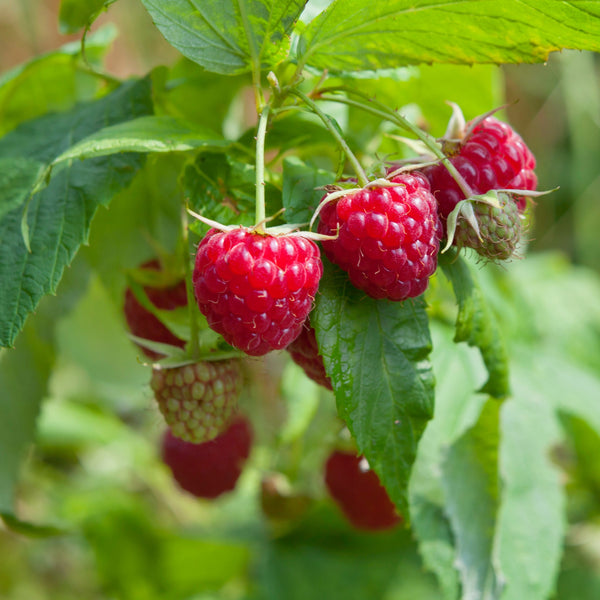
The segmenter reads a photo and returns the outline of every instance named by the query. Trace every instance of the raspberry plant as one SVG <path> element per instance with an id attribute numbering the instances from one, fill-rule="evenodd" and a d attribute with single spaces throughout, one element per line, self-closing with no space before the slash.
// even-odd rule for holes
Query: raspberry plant
<path id="1" fill-rule="evenodd" d="M 140 0 L 156 29 L 181 56 L 140 76 L 121 81 L 102 65 L 112 34 L 93 23 L 115 1 L 62 0 L 60 17 L 62 30 L 81 33 L 81 44 L 67 45 L 0 76 L 0 412 L 0 513 L 6 525 L 26 535 L 80 536 L 93 548 L 102 584 L 113 597 L 189 597 L 222 588 L 227 598 L 388 597 L 547 599 L 565 582 L 560 556 L 572 559 L 576 519 L 593 521 L 593 503 L 571 506 L 568 484 L 596 490 L 594 475 L 569 461 L 569 451 L 581 458 L 600 432 L 599 342 L 598 279 L 574 273 L 553 257 L 526 253 L 534 228 L 534 196 L 562 182 L 542 178 L 527 139 L 510 126 L 499 90 L 500 64 L 543 62 L 561 48 L 600 51 L 600 3 L 539 0 L 412 2 L 316 1 Z M 334 488 L 356 492 L 346 523 L 327 494 L 333 489 L 329 456 L 363 457 L 369 471 L 338 471 Z M 71 471 L 78 480 L 64 495 L 48 493 L 50 472 L 57 482 Z M 166 476 L 161 451 L 177 482 L 203 500 L 181 498 Z M 241 452 L 213 451 L 242 426 Z M 367 515 L 374 497 L 385 503 L 385 514 Z M 36 438 L 38 446 L 20 478 L 22 459 Z M 252 452 L 250 426 L 236 418 L 236 401 L 254 430 Z M 394 525 L 388 533 L 354 533 L 352 525 L 368 531 Z M 101 490 L 106 503 L 89 499 L 89 490 Z M 574 338 L 597 350 L 582 355 Z M 367 478 L 371 487 L 360 495 L 357 482 Z M 401 561 L 402 585 L 393 580 Z M 126 576 L 112 565 L 131 565 Z M 576 319 L 573 306 L 587 307 Z M 202 470 L 191 465 L 201 455 Z"/>

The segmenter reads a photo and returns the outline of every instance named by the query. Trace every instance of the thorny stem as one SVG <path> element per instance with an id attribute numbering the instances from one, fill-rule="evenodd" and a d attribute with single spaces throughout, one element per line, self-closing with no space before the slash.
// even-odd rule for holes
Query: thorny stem
<path id="1" fill-rule="evenodd" d="M 319 96 L 324 100 L 332 101 L 358 107 L 372 114 L 384 119 L 392 121 L 404 129 L 410 131 L 422 141 L 427 147 L 444 165 L 467 198 L 472 196 L 473 192 L 462 176 L 437 144 L 434 138 L 412 123 L 396 111 L 391 109 L 375 100 L 354 90 L 347 90 L 344 88 L 330 88 L 325 90 L 321 90 L 321 94 L 325 91 L 349 91 L 369 102 L 368 104 L 352 99 L 334 95 L 330 96 Z"/>
<path id="2" fill-rule="evenodd" d="M 291 89 L 290 92 L 300 98 L 321 119 L 326 127 L 337 141 L 343 151 L 352 165 L 357 177 L 359 185 L 363 187 L 367 185 L 368 179 L 362 167 L 357 159 L 342 136 L 333 124 L 331 118 L 322 111 L 315 102 L 303 93 L 296 89 Z"/>
<path id="3" fill-rule="evenodd" d="M 256 196 L 255 219 L 255 223 L 257 230 L 261 230 L 263 226 L 260 224 L 265 222 L 266 217 L 265 198 L 265 177 L 264 150 L 265 138 L 270 106 L 267 103 L 260 114 L 256 139 Z"/>
<path id="4" fill-rule="evenodd" d="M 189 250 L 188 216 L 187 215 L 188 208 L 186 199 L 182 197 L 181 208 L 181 219 L 183 255 L 188 311 L 190 326 L 190 350 L 193 359 L 198 359 L 200 354 L 199 335 L 199 328 L 195 309 L 196 301 L 194 294 L 192 280 L 192 273 L 190 261 Z"/>

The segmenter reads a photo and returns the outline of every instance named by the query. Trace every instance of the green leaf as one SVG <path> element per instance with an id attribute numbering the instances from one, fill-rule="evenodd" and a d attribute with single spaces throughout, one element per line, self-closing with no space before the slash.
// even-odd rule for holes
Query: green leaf
<path id="1" fill-rule="evenodd" d="M 251 164 L 243 163 L 228 155 L 220 153 L 201 153 L 185 170 L 183 180 L 185 194 L 189 201 L 189 207 L 194 211 L 206 217 L 225 224 L 237 224 L 250 225 L 254 224 L 254 216 L 256 180 L 255 167 Z M 265 189 L 267 216 L 274 214 L 281 205 L 281 192 L 273 185 L 267 182 Z M 206 230 L 206 225 L 197 222 L 192 224 L 192 229 L 198 232 Z"/>
<path id="2" fill-rule="evenodd" d="M 289 157 L 284 160 L 283 167 L 283 186 L 282 197 L 283 205 L 286 210 L 284 217 L 288 223 L 302 223 L 309 222 L 320 201 L 326 193 L 321 187 L 335 182 L 335 174 L 306 164 L 296 157 Z"/>
<path id="3" fill-rule="evenodd" d="M 495 544 L 495 554 L 507 583 L 501 600 L 544 600 L 551 595 L 559 567 L 566 525 L 564 492 L 561 483 L 561 474 L 551 461 L 551 451 L 561 440 L 559 425 L 547 397 L 530 377 L 527 369 L 520 369 L 515 366 L 514 397 L 503 404 L 501 414 L 500 472 L 502 479 L 502 500 L 498 517 Z M 547 371 L 548 380 L 553 378 L 552 371 Z"/>
<path id="4" fill-rule="evenodd" d="M 357 443 L 359 451 L 364 455 L 378 475 L 393 500 L 408 520 L 407 486 L 418 443 L 427 423 L 433 417 L 434 379 L 428 356 L 431 350 L 431 342 L 424 302 L 419 298 L 400 303 L 370 299 L 350 284 L 345 273 L 327 264 L 311 319 L 323 357 L 327 373 L 333 382 L 339 415 L 345 420 Z"/>
<path id="5" fill-rule="evenodd" d="M 36 421 L 42 399 L 46 392 L 48 380 L 54 359 L 53 350 L 48 340 L 44 338 L 34 326 L 30 325 L 22 333 L 15 348 L 11 350 L 0 350 L 0 410 L 0 446 L 2 459 L 0 463 L 0 513 L 11 515 L 13 511 L 13 501 L 14 487 L 17 480 L 23 456 L 33 441 Z"/>
<path id="6" fill-rule="evenodd" d="M 0 223 L 0 282 L 0 346 L 11 346 L 27 318 L 44 295 L 55 291 L 65 268 L 72 260 L 81 244 L 87 240 L 91 221 L 99 205 L 108 203 L 119 190 L 129 184 L 143 160 L 138 155 L 124 154 L 73 163 L 63 169 L 52 179 L 47 187 L 31 199 L 26 218 L 30 233 L 31 252 L 27 250 L 21 233 L 22 211 L 18 208 L 6 214 Z M 149 80 L 127 82 L 111 94 L 99 100 L 80 105 L 69 112 L 43 117 L 23 125 L 0 140 L 0 157 L 19 155 L 31 159 L 49 163 L 72 144 L 103 127 L 150 113 L 152 109 Z"/>
<path id="7" fill-rule="evenodd" d="M 59 24 L 60 32 L 64 34 L 75 33 L 89 24 L 101 13 L 103 9 L 117 0 L 61 0 L 59 15 Z"/>
<path id="8" fill-rule="evenodd" d="M 44 164 L 36 160 L 18 157 L 7 157 L 5 158 L 0 158 L 0 222 L 5 214 L 20 206 L 25 202 L 38 178 L 44 170 Z"/>
<path id="9" fill-rule="evenodd" d="M 496 398 L 506 397 L 509 393 L 508 366 L 508 360 L 504 344 L 498 324 L 494 315 L 488 306 L 473 273 L 464 261 L 453 252 L 449 252 L 444 255 L 440 255 L 439 263 L 447 277 L 452 284 L 459 308 L 456 323 L 455 342 L 465 342 L 480 349 L 481 354 L 489 374 L 489 378 L 481 390 Z"/>
<path id="10" fill-rule="evenodd" d="M 218 138 L 212 130 L 204 129 L 199 126 L 190 124 L 175 117 L 147 115 L 101 129 L 72 146 L 62 153 L 53 161 L 52 166 L 74 159 L 87 159 L 125 152 L 154 153 L 182 152 L 200 148 L 207 149 L 216 149 L 228 146 L 230 142 Z"/>
<path id="11" fill-rule="evenodd" d="M 157 27 L 169 42 L 185 56 L 210 71 L 230 75 L 251 71 L 257 73 L 263 68 L 268 68 L 285 58 L 287 36 L 302 10 L 305 0 L 286 0 L 282 2 L 275 0 L 206 0 L 202 3 L 185 0 L 142 0 Z"/>
<path id="12" fill-rule="evenodd" d="M 429 0 L 390 0 L 384 3 L 366 3 L 362 0 L 336 0 L 327 10 L 309 24 L 301 36 L 299 47 L 300 63 L 335 72 L 341 70 L 371 70 L 426 63 L 451 63 L 455 64 L 544 62 L 550 52 L 566 48 L 600 51 L 600 4 L 597 0 L 561 2 L 553 0 L 443 0 L 433 3 Z"/>
<path id="13" fill-rule="evenodd" d="M 454 539 L 447 516 L 444 511 L 446 501 L 441 479 L 442 467 L 447 447 L 451 445 L 476 423 L 486 400 L 486 396 L 472 392 L 485 380 L 486 374 L 477 351 L 464 345 L 456 346 L 451 340 L 452 330 L 447 326 L 441 326 L 434 321 L 432 325 L 433 347 L 432 359 L 437 380 L 436 391 L 436 408 L 434 417 L 422 437 L 411 476 L 410 487 L 411 523 L 425 566 L 436 575 L 446 600 L 457 600 L 460 594 L 460 583 L 455 566 L 456 552 Z"/>
<path id="14" fill-rule="evenodd" d="M 490 399 L 476 424 L 449 448 L 442 469 L 442 479 L 446 500 L 446 510 L 456 542 L 456 563 L 461 576 L 463 599 L 499 599 L 503 584 L 503 579 L 493 554 L 494 531 L 499 500 L 498 454 L 499 436 L 499 402 Z"/>
<path id="15" fill-rule="evenodd" d="M 36 57 L 27 63 L 18 66 L 0 76 L 0 135 L 3 135 L 21 123 L 51 111 L 62 111 L 70 108 L 77 102 L 92 99 L 97 92 L 100 81 L 98 76 L 81 67 L 80 58 L 80 43 L 73 42 L 47 54 Z M 117 31 L 112 25 L 107 25 L 87 38 L 86 49 L 86 57 L 94 65 L 98 65 L 114 39 Z"/>

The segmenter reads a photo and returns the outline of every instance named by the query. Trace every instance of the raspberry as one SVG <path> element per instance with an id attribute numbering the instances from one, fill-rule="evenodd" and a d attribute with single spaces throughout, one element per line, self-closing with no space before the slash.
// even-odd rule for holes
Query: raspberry
<path id="1" fill-rule="evenodd" d="M 491 260 L 504 260 L 510 258 L 514 253 L 520 239 L 521 231 L 521 220 L 516 203 L 512 200 L 508 194 L 498 193 L 497 198 L 500 206 L 494 206 L 482 201 L 476 201 L 471 204 L 479 227 L 479 236 L 467 220 L 459 215 L 454 238 L 455 244 L 459 247 L 467 247 L 475 249 L 479 254 Z"/>
<path id="2" fill-rule="evenodd" d="M 235 360 L 224 360 L 220 361 L 206 361 L 173 368 L 165 368 L 155 367 L 152 372 L 151 385 L 160 410 L 174 435 L 186 441 L 197 444 L 215 438 L 225 429 L 234 414 L 241 388 L 242 379 L 239 362 Z"/>
<path id="3" fill-rule="evenodd" d="M 326 374 L 322 358 L 319 352 L 314 330 L 310 324 L 309 320 L 307 320 L 298 338 L 287 347 L 287 349 L 295 363 L 302 367 L 308 377 L 320 385 L 332 391 L 332 386 L 331 381 Z"/>
<path id="4" fill-rule="evenodd" d="M 131 289 L 127 288 L 125 293 L 124 308 L 124 314 L 129 329 L 134 336 L 149 340 L 183 348 L 186 342 L 176 336 L 154 315 L 140 304 Z M 151 303 L 159 309 L 164 310 L 170 310 L 187 305 L 187 295 L 185 283 L 183 280 L 174 285 L 162 288 L 146 286 L 144 289 Z M 163 355 L 140 345 L 141 350 L 152 360 L 159 360 Z M 159 271 L 160 267 L 158 260 L 153 260 L 143 264 L 140 268 Z"/>
<path id="5" fill-rule="evenodd" d="M 490 116 L 476 126 L 468 137 L 459 142 L 456 150 L 449 156 L 450 160 L 476 195 L 484 193 L 492 189 L 512 189 L 535 190 L 538 181 L 534 171 L 536 164 L 535 158 L 520 136 L 508 125 Z M 444 222 L 460 200 L 464 199 L 464 195 L 443 164 L 439 164 L 423 170 L 431 185 L 432 190 L 439 205 L 440 214 Z M 526 208 L 526 200 L 518 196 L 515 201 L 520 212 Z"/>
<path id="6" fill-rule="evenodd" d="M 247 418 L 238 417 L 225 432 L 212 440 L 197 444 L 186 442 L 174 436 L 170 430 L 165 431 L 162 446 L 162 457 L 164 462 L 170 469 L 174 478 L 182 489 L 198 497 L 212 499 L 226 492 L 233 490 L 249 455 L 252 443 L 252 431 Z"/>
<path id="7" fill-rule="evenodd" d="M 330 494 L 339 506 L 352 525 L 358 529 L 374 531 L 388 529 L 399 523 L 402 519 L 398 514 L 385 489 L 374 471 L 363 468 L 363 457 L 337 450 L 333 452 L 327 460 L 325 474 L 325 482 Z"/>
<path id="8" fill-rule="evenodd" d="M 311 309 L 323 269 L 318 248 L 314 242 L 298 235 L 267 235 L 241 227 L 225 232 L 211 229 L 198 246 L 193 277 L 195 293 L 200 310 L 207 318 L 210 327 L 223 336 L 228 343 L 252 356 L 261 356 L 272 350 L 286 348 L 300 333 L 304 322 Z"/>
<path id="9" fill-rule="evenodd" d="M 398 186 L 367 188 L 353 192 L 325 205 L 321 212 L 318 230 L 320 234 L 333 235 L 339 232 L 337 239 L 322 242 L 324 252 L 329 259 L 347 272 L 352 284 L 374 298 L 385 298 L 398 301 L 423 294 L 428 285 L 428 280 L 437 267 L 437 254 L 439 249 L 440 227 L 435 200 L 424 177 L 419 173 L 400 175 L 391 180 Z"/>

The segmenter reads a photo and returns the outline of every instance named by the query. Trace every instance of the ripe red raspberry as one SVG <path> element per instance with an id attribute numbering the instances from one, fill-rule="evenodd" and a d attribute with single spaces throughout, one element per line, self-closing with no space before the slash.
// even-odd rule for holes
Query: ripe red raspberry
<path id="1" fill-rule="evenodd" d="M 314 330 L 310 324 L 309 320 L 307 320 L 298 338 L 287 347 L 287 349 L 295 363 L 302 367 L 308 377 L 320 385 L 332 391 L 332 386 L 331 381 L 326 374 L 323 360 L 319 352 Z"/>
<path id="2" fill-rule="evenodd" d="M 213 499 L 226 492 L 233 490 L 249 455 L 252 443 L 252 432 L 248 419 L 239 416 L 225 432 L 212 440 L 198 444 L 189 443 L 176 437 L 168 429 L 163 437 L 162 452 L 163 461 L 170 469 L 175 479 L 181 488 L 197 497 Z"/>
<path id="3" fill-rule="evenodd" d="M 198 246 L 193 277 L 195 293 L 200 310 L 207 318 L 210 327 L 223 336 L 228 343 L 252 356 L 263 355 L 272 350 L 285 348 L 300 334 L 304 321 L 312 308 L 322 271 L 319 249 L 315 243 L 298 235 L 266 235 L 242 227 L 224 232 L 212 228 Z"/>
<path id="4" fill-rule="evenodd" d="M 185 346 L 185 341 L 177 337 L 150 312 L 139 303 L 131 289 L 127 288 L 125 293 L 124 308 L 124 314 L 129 329 L 133 335 L 141 338 L 182 348 Z M 185 283 L 183 280 L 174 285 L 162 288 L 146 286 L 144 289 L 151 303 L 159 309 L 164 310 L 170 310 L 187 305 L 187 295 Z M 160 270 L 160 264 L 158 260 L 153 260 L 143 264 L 140 268 L 151 270 Z M 141 350 L 152 360 L 161 359 L 162 355 L 140 345 Z"/>
<path id="5" fill-rule="evenodd" d="M 402 520 L 375 472 L 363 466 L 363 457 L 337 450 L 332 453 L 326 463 L 325 478 L 326 485 L 332 497 L 339 506 L 352 525 L 358 529 L 374 531 L 392 528 Z"/>
<path id="6" fill-rule="evenodd" d="M 397 186 L 368 188 L 355 192 L 351 192 L 339 199 L 326 204 L 321 211 L 318 229 L 320 234 L 335 235 L 339 231 L 338 239 L 321 242 L 327 258 L 347 271 L 352 284 L 374 298 L 386 298 L 399 301 L 422 294 L 428 286 L 428 280 L 437 267 L 437 254 L 439 249 L 440 227 L 436 203 L 426 179 L 418 173 L 400 175 L 391 180 Z"/>
<path id="7" fill-rule="evenodd" d="M 476 195 L 482 194 L 492 189 L 512 189 L 535 190 L 537 185 L 537 178 L 534 172 L 536 164 L 535 158 L 520 136 L 507 124 L 500 121 L 493 117 L 488 117 L 476 126 L 470 135 L 460 142 L 455 150 L 449 154 L 450 160 Z M 443 164 L 439 164 L 422 170 L 431 184 L 431 188 L 439 205 L 440 215 L 444 222 L 460 200 L 464 199 L 464 195 Z M 516 197 L 517 208 L 522 212 L 526 206 L 526 198 Z"/>
<path id="8" fill-rule="evenodd" d="M 165 368 L 155 367 L 152 372 L 151 385 L 160 410 L 174 435 L 188 442 L 198 444 L 214 438 L 222 432 L 230 422 L 237 407 L 237 402 L 241 389 L 242 381 L 239 360 L 222 360 L 220 361 L 206 361 L 174 368 Z"/>

